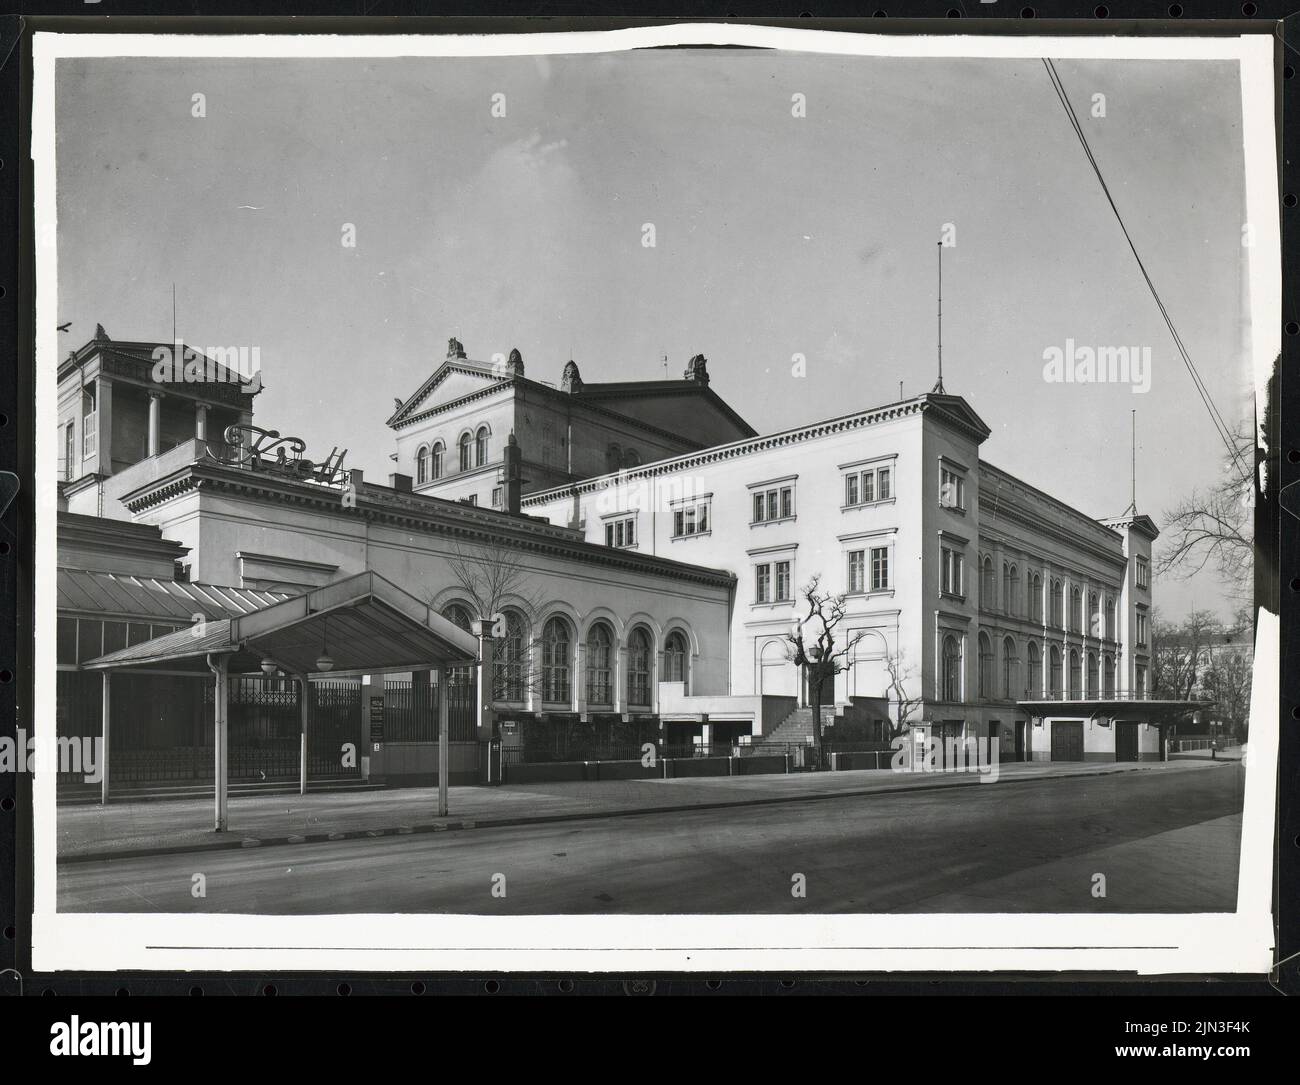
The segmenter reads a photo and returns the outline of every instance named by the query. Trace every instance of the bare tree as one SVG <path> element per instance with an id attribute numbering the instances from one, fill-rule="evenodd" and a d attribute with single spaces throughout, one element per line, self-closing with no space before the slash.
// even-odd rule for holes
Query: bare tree
<path id="1" fill-rule="evenodd" d="M 846 617 L 846 595 L 822 591 L 820 574 L 813 576 L 801 590 L 801 598 L 807 605 L 807 614 L 787 635 L 791 660 L 805 671 L 812 703 L 814 744 L 819 750 L 822 743 L 821 707 L 823 690 L 827 681 L 833 683 L 836 676 L 848 667 L 855 647 L 869 631 L 861 630 L 850 632 L 845 638 L 843 644 L 837 647 L 837 629 Z"/>
<path id="2" fill-rule="evenodd" d="M 1189 613 L 1181 623 L 1170 627 L 1156 618 L 1152 624 L 1152 690 L 1155 695 L 1178 700 L 1188 700 L 1197 692 L 1203 670 L 1208 664 L 1208 650 L 1215 635 L 1222 633 L 1222 625 L 1210 611 L 1197 610 Z"/>
<path id="3" fill-rule="evenodd" d="M 1214 701 L 1213 714 L 1226 725 L 1225 731 L 1238 741 L 1245 741 L 1248 731 L 1253 671 L 1250 657 L 1244 652 L 1233 649 L 1214 653 L 1202 677 L 1202 687 L 1207 699 Z"/>
<path id="4" fill-rule="evenodd" d="M 1253 432 L 1234 435 L 1232 454 L 1224 457 L 1222 477 L 1212 485 L 1194 491 L 1164 514 L 1164 539 L 1155 563 L 1157 572 L 1185 580 L 1212 564 L 1237 598 L 1249 598 L 1254 586 L 1256 481 L 1254 474 L 1257 452 Z"/>
<path id="5" fill-rule="evenodd" d="M 519 552 L 501 542 L 492 542 L 469 548 L 456 544 L 448 560 L 450 575 L 472 609 L 471 619 L 493 626 L 495 657 L 488 686 L 493 702 L 518 700 L 541 685 L 540 669 L 533 666 L 532 639 L 541 634 L 536 627 L 544 599 L 537 587 L 534 571 L 521 560 Z M 426 601 L 431 601 L 436 592 L 426 591 Z"/>
<path id="6" fill-rule="evenodd" d="M 887 655 L 885 663 L 889 680 L 886 691 L 890 701 L 896 705 L 896 719 L 891 722 L 891 739 L 902 733 L 913 722 L 912 715 L 924 705 L 924 698 L 919 668 L 906 663 L 902 650 L 896 653 Z M 911 693 L 915 681 L 916 694 Z"/>

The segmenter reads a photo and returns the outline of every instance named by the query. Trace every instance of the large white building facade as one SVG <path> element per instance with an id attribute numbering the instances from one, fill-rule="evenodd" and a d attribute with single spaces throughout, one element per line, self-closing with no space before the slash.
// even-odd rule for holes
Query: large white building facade
<path id="1" fill-rule="evenodd" d="M 809 738 L 806 682 L 790 658 L 788 632 L 804 612 L 799 591 L 813 578 L 846 601 L 840 638 L 858 641 L 827 699 L 831 731 L 883 745 L 906 726 L 940 738 L 997 738 L 1002 759 L 1129 760 L 1160 757 L 1164 709 L 1149 698 L 1152 520 L 1135 512 L 1099 521 L 983 460 L 989 428 L 965 399 L 941 390 L 760 436 L 709 385 L 706 359 L 693 356 L 680 380 L 586 384 L 570 360 L 556 385 L 524 376 L 521 355 L 476 363 L 458 342 L 389 419 L 398 469 L 381 485 L 340 463 L 338 446 L 313 464 L 299 443 L 253 426 L 254 388 L 185 378 L 153 369 L 154 343 L 115 344 L 102 330 L 60 368 L 60 615 L 61 729 L 94 734 L 98 675 L 120 664 L 133 672 L 116 719 L 146 701 L 150 681 L 175 706 L 151 709 L 132 755 L 183 743 L 204 760 L 204 702 L 183 676 L 148 667 L 143 644 L 199 619 L 220 620 L 369 572 L 480 637 L 482 666 L 453 672 L 468 691 L 456 737 L 467 746 L 493 740 L 548 758 L 640 743 L 760 746 Z M 374 780 L 427 780 L 420 728 L 379 727 L 365 689 L 385 687 L 409 718 L 430 680 L 407 663 L 405 672 L 335 675 L 328 698 L 313 682 L 313 705 L 335 704 L 333 738 L 371 713 L 366 771 Z M 465 577 L 466 562 L 509 567 L 509 585 L 487 606 Z M 265 775 L 266 726 L 258 707 L 248 734 L 252 770 Z"/>

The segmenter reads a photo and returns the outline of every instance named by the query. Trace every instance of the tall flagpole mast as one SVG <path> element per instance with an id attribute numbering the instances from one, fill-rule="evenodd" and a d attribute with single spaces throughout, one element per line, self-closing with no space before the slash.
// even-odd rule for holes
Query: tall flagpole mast
<path id="1" fill-rule="evenodd" d="M 938 370 L 938 379 L 933 391 L 942 394 L 944 390 L 942 375 L 942 252 L 943 244 L 941 240 L 938 244 Z"/>
<path id="2" fill-rule="evenodd" d="M 1131 409 L 1131 499 L 1130 510 L 1135 516 L 1137 511 L 1136 500 L 1136 411 Z"/>

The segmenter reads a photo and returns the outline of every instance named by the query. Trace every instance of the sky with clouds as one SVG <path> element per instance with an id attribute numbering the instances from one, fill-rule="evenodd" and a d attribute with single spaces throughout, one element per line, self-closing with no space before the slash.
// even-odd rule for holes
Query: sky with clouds
<path id="1" fill-rule="evenodd" d="M 1129 410 L 1138 409 L 1138 505 L 1153 516 L 1221 473 L 1222 448 L 1039 61 L 820 57 L 767 51 L 694 49 L 546 58 L 338 60 L 61 59 L 57 68 L 59 320 L 73 322 L 65 347 L 81 345 L 99 322 L 117 339 L 169 339 L 175 282 L 180 335 L 195 346 L 259 346 L 266 390 L 255 401 L 258 422 L 307 439 L 310 455 L 340 444 L 373 479 L 387 476 L 393 442 L 383 420 L 440 363 L 452 334 L 479 360 L 520 349 L 530 376 L 557 382 L 569 356 L 589 381 L 678 377 L 692 354 L 707 355 L 713 388 L 762 432 L 894 400 L 935 383 L 937 238 L 951 222 L 957 245 L 944 251 L 944 378 L 992 427 L 984 458 L 1100 518 L 1129 504 Z M 1239 80 L 1232 62 L 1057 61 L 1057 67 L 1135 241 L 1218 408 L 1230 422 L 1246 419 L 1251 408 L 1242 226 L 1245 217 Z M 1152 389 L 1045 382 L 1044 351 L 1065 345 L 1151 347 Z M 1171 618 L 1199 606 L 1230 613 L 1214 576 L 1159 586 L 1160 609 Z M 806 377 L 792 376 L 793 355 L 807 357 Z M 656 247 L 643 247 L 643 224 L 654 223 Z M 356 247 L 340 244 L 346 223 L 355 225 Z M 206 116 L 192 116 L 194 94 L 203 94 Z M 806 99 L 806 117 L 793 116 L 794 94 Z M 504 95 L 505 117 L 493 116 L 493 95 Z"/>

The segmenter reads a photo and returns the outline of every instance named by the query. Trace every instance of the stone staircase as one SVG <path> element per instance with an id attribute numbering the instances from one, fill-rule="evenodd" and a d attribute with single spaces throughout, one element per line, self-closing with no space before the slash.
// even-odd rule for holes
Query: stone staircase
<path id="1" fill-rule="evenodd" d="M 810 745 L 813 741 L 813 711 L 811 707 L 801 707 L 795 709 L 772 731 L 762 737 L 762 743 L 779 743 L 795 745 Z M 834 721 L 836 714 L 835 705 L 822 705 L 823 730 Z"/>

